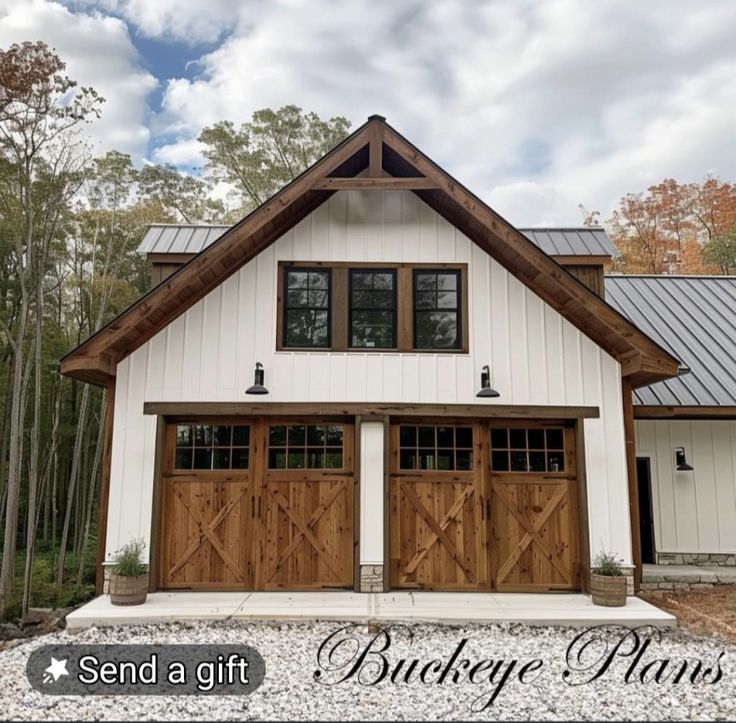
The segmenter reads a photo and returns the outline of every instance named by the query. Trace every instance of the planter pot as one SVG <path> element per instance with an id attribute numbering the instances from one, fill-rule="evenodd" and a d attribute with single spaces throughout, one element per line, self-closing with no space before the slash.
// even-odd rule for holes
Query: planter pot
<path id="1" fill-rule="evenodd" d="M 627 578 L 624 576 L 607 576 L 591 573 L 591 585 L 590 583 L 593 604 L 611 607 L 625 606 L 627 595 Z"/>
<path id="2" fill-rule="evenodd" d="M 133 577 L 129 576 L 121 576 L 112 572 L 109 582 L 109 592 L 112 604 L 117 605 L 137 605 L 145 602 L 147 595 L 149 580 L 148 573 L 138 576 Z"/>

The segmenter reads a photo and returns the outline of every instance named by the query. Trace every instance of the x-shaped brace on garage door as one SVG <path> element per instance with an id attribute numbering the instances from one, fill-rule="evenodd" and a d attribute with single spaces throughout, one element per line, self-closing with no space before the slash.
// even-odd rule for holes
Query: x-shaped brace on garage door
<path id="1" fill-rule="evenodd" d="M 335 560 L 331 558 L 328 551 L 312 532 L 322 517 L 345 489 L 345 483 L 340 480 L 331 491 L 326 500 L 317 507 L 306 522 L 300 514 L 291 508 L 287 499 L 277 490 L 270 490 L 279 507 L 283 510 L 290 521 L 297 529 L 297 533 L 289 544 L 281 553 L 268 579 L 272 579 L 280 568 L 306 538 L 319 556 L 338 581 L 343 580 L 343 572 Z"/>
<path id="2" fill-rule="evenodd" d="M 536 521 L 532 523 L 523 513 L 519 511 L 515 503 L 502 488 L 500 484 L 492 489 L 525 530 L 525 534 L 516 547 L 498 571 L 497 576 L 497 583 L 501 583 L 511 571 L 525 550 L 534 542 L 544 556 L 556 569 L 569 585 L 571 582 L 571 573 L 565 569 L 551 552 L 539 535 L 540 530 L 567 493 L 566 487 L 561 485 L 546 504 Z"/>
<path id="3" fill-rule="evenodd" d="M 431 548 L 439 541 L 450 557 L 462 570 L 467 580 L 472 583 L 477 582 L 474 573 L 465 563 L 445 531 L 450 524 L 461 511 L 465 503 L 474 493 L 474 488 L 469 485 L 458 497 L 439 523 L 435 519 L 422 503 L 411 488 L 410 484 L 400 481 L 400 488 L 409 502 L 430 529 L 432 534 L 428 537 L 425 545 L 419 549 L 407 565 L 402 577 L 402 582 L 406 582 L 409 576 L 414 573 Z"/>
<path id="4" fill-rule="evenodd" d="M 180 501 L 196 523 L 198 527 L 198 533 L 196 537 L 168 573 L 170 580 L 182 568 L 199 548 L 203 537 L 206 537 L 212 546 L 238 580 L 244 582 L 243 572 L 239 568 L 235 560 L 228 554 L 215 534 L 217 528 L 240 500 L 244 494 L 245 490 L 241 491 L 237 496 L 226 504 L 209 523 L 206 523 L 198 511 L 188 504 L 187 500 L 178 488 L 174 487 L 174 491 Z"/>

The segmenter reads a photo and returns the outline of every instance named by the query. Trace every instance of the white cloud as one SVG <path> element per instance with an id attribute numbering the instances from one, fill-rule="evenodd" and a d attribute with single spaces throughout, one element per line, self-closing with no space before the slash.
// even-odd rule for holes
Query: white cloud
<path id="1" fill-rule="evenodd" d="M 736 4 L 730 0 L 653 0 L 637 4 L 608 0 L 585 4 L 574 0 L 497 0 L 485 2 L 448 0 L 387 2 L 373 0 L 273 0 L 269 2 L 209 0 L 101 0 L 96 8 L 123 18 L 139 33 L 164 42 L 173 39 L 193 43 L 223 38 L 215 50 L 199 59 L 196 76 L 172 78 L 165 87 L 162 112 L 147 124 L 159 142 L 154 159 L 193 167 L 202 163 L 196 137 L 203 126 L 221 119 L 248 120 L 255 109 L 293 103 L 324 116 L 346 115 L 358 126 L 371 112 L 387 115 L 389 122 L 512 221 L 519 224 L 580 223 L 578 202 L 607 216 L 621 196 L 669 176 L 683 181 L 700 179 L 709 171 L 736 180 L 736 48 L 731 35 L 736 22 Z M 110 53 L 102 38 L 77 33 L 72 44 L 87 66 L 104 66 Z M 73 17 L 80 26 L 121 28 L 119 19 L 81 13 Z M 137 78 L 133 52 L 114 34 L 113 55 Z M 104 93 L 135 117 L 143 95 L 121 97 L 115 88 Z M 137 122 L 114 127 L 135 134 L 143 127 Z M 38 15 L 53 4 L 25 2 Z M 50 16 L 42 25 L 51 34 L 59 22 Z M 76 0 L 78 7 L 91 8 L 91 0 Z"/>
<path id="2" fill-rule="evenodd" d="M 38 0 L 0 0 L 0 46 L 5 48 L 16 42 L 42 40 L 52 47 L 67 64 L 66 73 L 82 86 L 93 86 L 106 100 L 102 108 L 102 116 L 88 127 L 94 146 L 94 152 L 101 153 L 113 148 L 140 157 L 145 153 L 150 135 L 147 123 L 146 95 L 156 86 L 157 80 L 139 65 L 137 52 L 130 39 L 126 24 L 119 19 L 98 14 L 75 13 L 60 4 Z"/>

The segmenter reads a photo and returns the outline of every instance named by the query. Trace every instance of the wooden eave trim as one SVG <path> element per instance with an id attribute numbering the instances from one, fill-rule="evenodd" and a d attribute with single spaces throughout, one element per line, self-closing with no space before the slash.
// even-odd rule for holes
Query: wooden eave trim
<path id="1" fill-rule="evenodd" d="M 678 406 L 668 405 L 642 405 L 634 404 L 634 419 L 665 419 L 722 420 L 736 420 L 736 406 L 711 406 L 689 405 Z"/>
<path id="2" fill-rule="evenodd" d="M 68 355 L 65 360 L 96 348 L 110 349 L 120 345 L 115 356 L 118 360 L 143 343 L 235 272 L 277 238 L 329 198 L 332 191 L 314 191 L 314 184 L 368 148 L 368 130 L 379 120 L 371 120 L 262 205 L 222 235 L 210 246 L 206 248 Z M 312 191 L 313 197 L 304 201 L 294 220 L 290 218 L 288 224 L 282 221 L 283 212 L 289 210 L 296 202 L 304 199 Z M 161 299 L 177 299 L 181 295 L 182 300 L 171 308 L 162 308 L 157 302 Z M 150 324 L 144 329 L 137 324 L 138 316 L 147 319 Z M 132 327 L 141 329 L 139 333 L 125 340 Z M 200 282 L 208 278 L 207 284 Z"/>
<path id="3" fill-rule="evenodd" d="M 440 203 L 436 203 L 436 194 L 443 194 L 455 207 L 455 211 L 467 214 L 486 230 L 474 234 L 467 223 L 461 230 L 569 320 L 619 360 L 623 350 L 614 348 L 607 340 L 612 335 L 626 342 L 628 346 L 641 352 L 643 357 L 658 359 L 664 357 L 672 362 L 672 366 L 662 370 L 661 379 L 673 376 L 668 370 L 679 367 L 679 362 L 566 270 L 510 224 L 423 154 L 388 124 L 384 130 L 384 142 L 404 161 L 426 177 L 437 182 L 440 191 L 419 191 L 416 195 L 455 225 L 459 224 Z M 559 299 L 544 287 L 542 282 L 544 276 L 554 279 L 568 299 Z M 495 241 L 501 240 L 508 251 L 504 257 Z M 584 310 L 589 311 L 589 319 L 583 319 L 579 312 Z M 516 263 L 511 262 L 511 256 L 516 257 Z M 571 309 L 576 304 L 577 312 Z M 524 264 L 529 267 L 524 272 Z"/>
<path id="4" fill-rule="evenodd" d="M 145 402 L 143 410 L 145 415 L 183 416 L 256 416 L 260 415 L 287 416 L 293 415 L 378 416 L 466 417 L 528 419 L 567 419 L 600 418 L 600 411 L 598 406 L 565 406 L 454 404 L 366 403 L 273 402 Z"/>
<path id="5" fill-rule="evenodd" d="M 60 361 L 60 374 L 85 382 L 106 387 L 113 384 L 116 376 L 117 365 L 113 356 L 106 353 L 96 355 L 84 355 L 68 356 Z"/>

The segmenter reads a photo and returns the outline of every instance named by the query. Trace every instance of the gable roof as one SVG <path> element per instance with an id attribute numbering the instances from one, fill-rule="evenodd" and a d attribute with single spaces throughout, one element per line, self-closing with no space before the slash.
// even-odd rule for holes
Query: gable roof
<path id="1" fill-rule="evenodd" d="M 602 227 L 559 228 L 555 227 L 518 228 L 518 230 L 550 256 L 595 256 L 618 257 L 620 254 Z M 231 226 L 220 224 L 151 224 L 138 248 L 138 253 L 151 254 L 197 254 L 217 240 Z"/>
<path id="2" fill-rule="evenodd" d="M 669 349 L 691 372 L 637 389 L 634 396 L 635 403 L 650 406 L 736 406 L 736 277 L 712 276 L 626 276 L 605 277 L 606 297 L 611 304 L 661 345 Z"/>
<path id="3" fill-rule="evenodd" d="M 371 116 L 368 121 L 284 188 L 234 226 L 226 230 L 222 236 L 61 360 L 61 373 L 96 384 L 111 384 L 119 361 L 135 350 L 327 200 L 335 191 L 344 189 L 411 190 L 423 201 L 450 222 L 622 364 L 622 373 L 635 387 L 677 374 L 678 361 L 578 280 L 391 127 L 381 116 Z M 366 170 L 367 176 L 355 177 Z"/>

